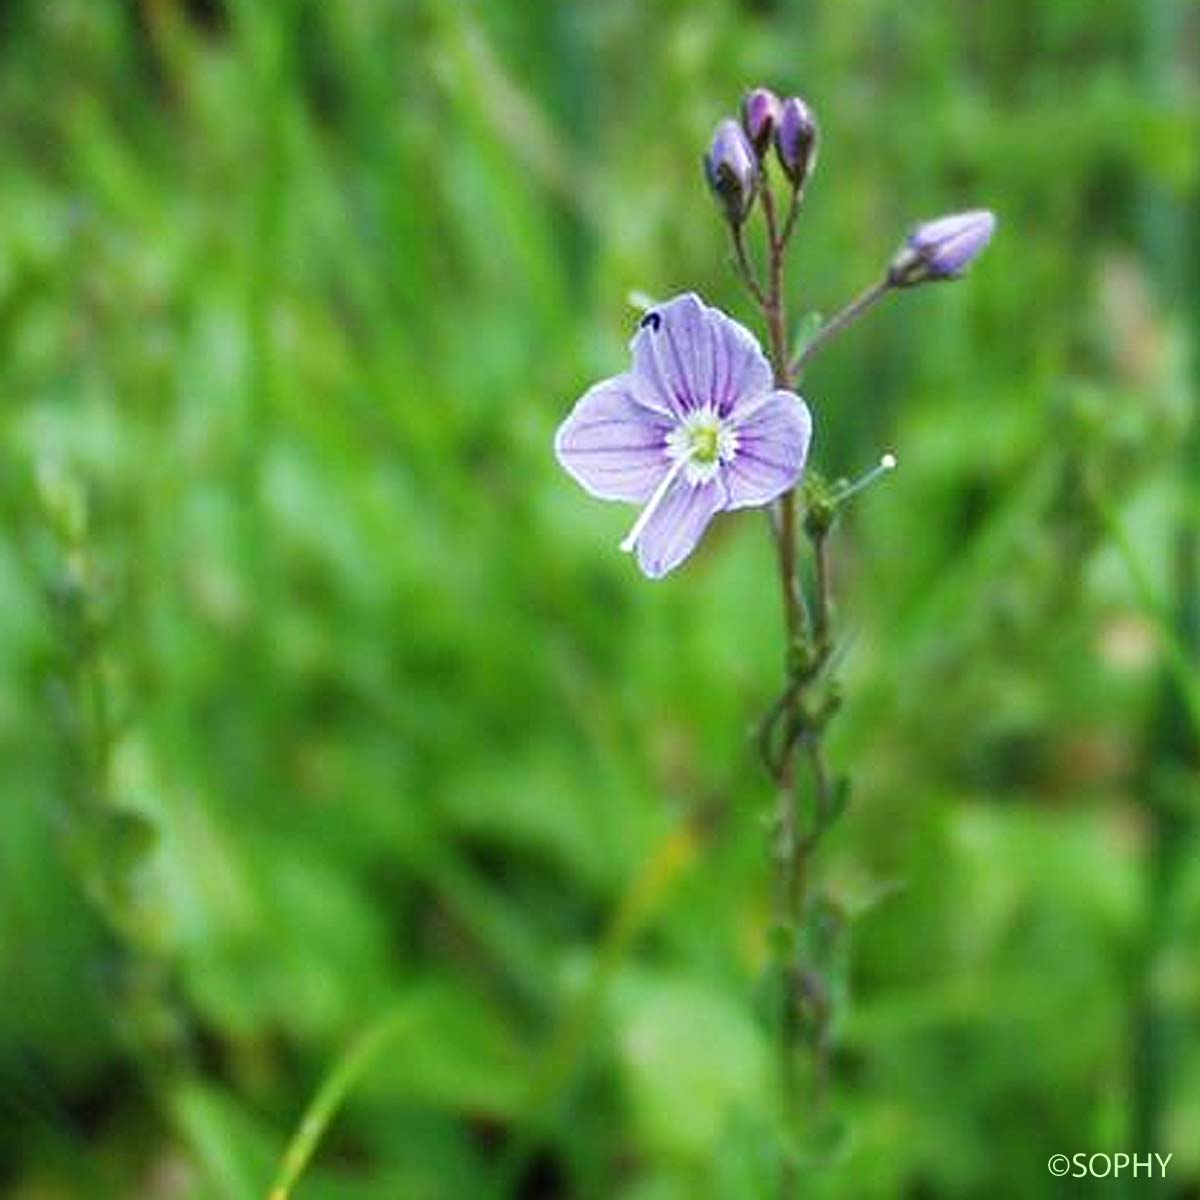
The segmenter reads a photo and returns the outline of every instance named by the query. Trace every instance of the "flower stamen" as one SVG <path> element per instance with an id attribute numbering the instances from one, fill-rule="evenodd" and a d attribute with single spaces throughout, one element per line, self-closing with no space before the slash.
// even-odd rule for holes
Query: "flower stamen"
<path id="1" fill-rule="evenodd" d="M 688 464 L 688 458 L 678 458 L 656 488 L 626 537 L 620 544 L 620 549 L 627 553 L 632 552 L 650 519 L 662 503 L 675 480 Z"/>
<path id="2" fill-rule="evenodd" d="M 737 432 L 712 407 L 706 407 L 692 412 L 667 435 L 666 452 L 674 462 L 656 488 L 621 545 L 623 551 L 632 552 L 650 519 L 663 502 L 672 484 L 683 473 L 689 485 L 696 486 L 711 481 L 724 463 L 731 461 L 737 453 Z"/>
<path id="3" fill-rule="evenodd" d="M 667 452 L 673 459 L 686 461 L 689 465 L 685 476 L 693 486 L 710 481 L 718 472 L 722 464 L 732 461 L 738 451 L 737 431 L 710 406 L 690 412 L 684 419 L 667 437 Z"/>
<path id="4" fill-rule="evenodd" d="M 835 506 L 840 505 L 864 490 L 880 478 L 895 469 L 897 465 L 897 459 L 894 453 L 888 452 L 881 456 L 879 463 L 856 480 L 845 485 L 830 498 L 830 503 Z"/>

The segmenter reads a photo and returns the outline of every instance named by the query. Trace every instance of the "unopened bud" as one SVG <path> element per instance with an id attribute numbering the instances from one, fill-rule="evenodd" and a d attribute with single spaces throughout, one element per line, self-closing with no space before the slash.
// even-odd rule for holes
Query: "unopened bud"
<path id="1" fill-rule="evenodd" d="M 775 142 L 778 159 L 782 168 L 795 187 L 802 187 L 816 165 L 818 133 L 815 119 L 807 103 L 799 97 L 790 97 L 782 102 L 775 137 Z"/>
<path id="2" fill-rule="evenodd" d="M 989 210 L 979 209 L 945 216 L 916 226 L 889 266 L 888 281 L 894 287 L 913 286 L 924 282 L 955 279 L 962 275 L 974 259 L 985 249 L 993 234 L 996 223 L 995 215 Z"/>
<path id="3" fill-rule="evenodd" d="M 705 174 L 730 223 L 737 227 L 744 221 L 752 206 L 757 190 L 759 166 L 754 150 L 741 127 L 735 120 L 728 118 L 718 123 L 710 149 L 704 160 Z"/>
<path id="4" fill-rule="evenodd" d="M 781 103 L 779 99 L 771 90 L 764 87 L 756 87 L 747 93 L 743 99 L 741 112 L 743 128 L 757 155 L 761 158 L 770 145 L 779 121 Z"/>

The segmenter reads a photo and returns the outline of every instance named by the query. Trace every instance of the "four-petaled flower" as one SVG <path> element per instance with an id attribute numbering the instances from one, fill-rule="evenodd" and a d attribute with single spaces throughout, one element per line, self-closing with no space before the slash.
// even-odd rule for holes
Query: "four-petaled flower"
<path id="1" fill-rule="evenodd" d="M 599 498 L 645 505 L 621 548 L 636 552 L 641 569 L 652 579 L 666 575 L 692 552 L 712 517 L 722 510 L 765 505 L 796 485 L 804 470 L 810 441 L 812 417 L 799 395 L 775 388 L 771 369 L 755 337 L 738 323 L 689 292 L 647 311 L 631 343 L 632 370 L 597 384 L 584 394 L 558 430 L 554 447 L 560 464 L 588 491 Z"/>

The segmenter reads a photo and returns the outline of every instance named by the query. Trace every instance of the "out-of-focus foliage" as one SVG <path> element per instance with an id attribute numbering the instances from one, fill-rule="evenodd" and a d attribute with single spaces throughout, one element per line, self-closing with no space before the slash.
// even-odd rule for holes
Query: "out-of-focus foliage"
<path id="1" fill-rule="evenodd" d="M 857 502 L 838 538 L 846 700 L 834 754 L 855 779 L 853 802 L 819 871 L 843 931 L 830 1130 L 804 1195 L 863 1198 L 1062 1195 L 1045 1162 L 1058 1151 L 1172 1152 L 1167 1195 L 1200 1187 L 1200 858 L 1197 851 L 1195 455 L 1200 10 L 1185 0 L 1008 3 L 341 0 L 10 0 L 0 7 L 0 507 L 0 1186 L 15 1198 L 262 1198 L 288 1134 L 328 1067 L 363 1027 L 394 1008 L 400 1031 L 338 1117 L 297 1195 L 314 1199 L 489 1197 L 506 1163 L 516 1196 L 666 1200 L 767 1195 L 771 1057 L 757 1000 L 770 898 L 762 819 L 771 801 L 749 735 L 780 677 L 778 616 L 768 537 L 753 513 L 722 519 L 685 571 L 649 586 L 615 548 L 630 514 L 586 499 L 552 464 L 553 427 L 589 381 L 623 368 L 632 288 L 660 297 L 693 287 L 748 320 L 696 163 L 711 128 L 751 82 L 805 93 L 821 117 L 824 143 L 795 258 L 795 307 L 829 310 L 877 273 L 911 220 L 978 203 L 998 211 L 1001 231 L 967 282 L 898 298 L 815 365 L 806 382 L 823 471 L 854 473 L 894 446 L 902 469 Z"/>

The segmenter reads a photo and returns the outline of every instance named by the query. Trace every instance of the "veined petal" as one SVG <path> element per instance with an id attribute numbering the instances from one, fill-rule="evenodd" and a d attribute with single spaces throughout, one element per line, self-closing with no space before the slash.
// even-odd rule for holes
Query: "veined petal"
<path id="1" fill-rule="evenodd" d="M 646 312 L 631 345 L 633 358 L 632 385 L 637 399 L 652 409 L 679 419 L 697 408 L 712 407 L 723 416 L 733 413 L 740 404 L 758 400 L 772 389 L 771 368 L 752 333 L 720 311 L 704 304 L 696 295 L 687 292 Z"/>
<path id="2" fill-rule="evenodd" d="M 554 448 L 559 462 L 587 491 L 601 499 L 643 503 L 648 499 L 671 466 L 665 441 L 672 425 L 670 418 L 652 412 L 632 397 L 630 377 L 626 374 L 597 383 L 581 398 L 557 431 Z"/>
<path id="3" fill-rule="evenodd" d="M 638 563 L 644 573 L 651 578 L 660 578 L 672 570 L 692 553 L 714 514 L 726 506 L 726 492 L 719 476 L 709 482 L 694 485 L 677 476 L 660 503 L 649 517 L 636 542 Z"/>
<path id="4" fill-rule="evenodd" d="M 780 390 L 773 393 L 739 421 L 736 412 L 734 417 L 738 448 L 731 461 L 723 465 L 721 473 L 729 494 L 728 507 L 732 509 L 766 504 L 795 485 L 803 474 L 811 438 L 812 425 L 811 416 L 805 402 L 794 393 Z"/>

